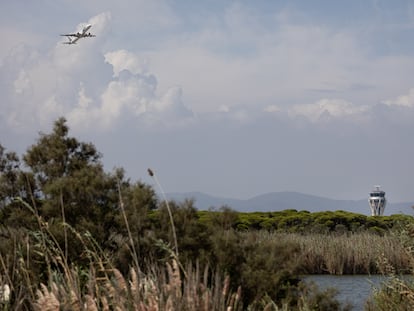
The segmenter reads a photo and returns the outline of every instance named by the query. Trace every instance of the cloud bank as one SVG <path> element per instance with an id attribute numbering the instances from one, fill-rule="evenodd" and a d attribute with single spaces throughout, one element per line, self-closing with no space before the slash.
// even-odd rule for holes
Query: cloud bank
<path id="1" fill-rule="evenodd" d="M 343 21 L 333 23 L 325 16 L 311 16 L 309 11 L 290 5 L 272 4 L 269 9 L 262 2 L 254 7 L 243 1 L 226 4 L 218 2 L 208 8 L 196 2 L 189 8 L 172 7 L 170 2 L 122 1 L 122 5 L 111 6 L 109 1 L 94 5 L 78 3 L 79 9 L 63 2 L 62 10 L 72 9 L 77 21 L 65 12 L 61 14 L 62 22 L 77 26 L 67 31 L 80 30 L 85 23 L 93 23 L 92 31 L 97 37 L 82 39 L 74 46 L 61 44 L 66 40 L 54 33 L 47 40 L 37 31 L 9 22 L 4 29 L 20 41 L 4 38 L 13 48 L 1 49 L 0 74 L 0 143 L 11 148 L 32 143 L 38 131 L 49 131 L 54 120 L 64 115 L 75 135 L 94 142 L 103 153 L 107 167 L 122 166 L 135 177 L 142 177 L 149 165 L 159 172 L 167 191 L 199 190 L 225 196 L 245 197 L 269 191 L 294 190 L 340 198 L 362 198 L 373 184 L 380 184 L 401 198 L 411 196 L 412 159 L 414 150 L 408 142 L 414 133 L 414 88 L 412 76 L 414 61 L 410 46 L 402 47 L 402 41 L 397 41 L 398 29 L 413 30 L 412 23 L 399 17 L 397 25 L 380 14 L 372 20 L 367 13 L 353 25 Z M 46 19 L 46 29 L 54 22 Z M 32 20 L 33 28 L 42 21 Z M 95 11 L 109 6 L 109 11 Z M 349 16 L 358 16 L 348 11 Z"/>
<path id="2" fill-rule="evenodd" d="M 18 45 L 2 60 L 1 70 L 2 90 L 4 98 L 1 116 L 2 123 L 19 130 L 43 128 L 60 115 L 65 115 L 77 129 L 88 131 L 92 127 L 99 131 L 106 131 L 122 123 L 127 119 L 147 127 L 155 126 L 164 127 L 190 125 L 213 116 L 227 117 L 234 122 L 252 121 L 262 115 L 281 116 L 292 120 L 305 119 L 314 124 L 343 119 L 363 122 L 375 115 L 379 105 L 385 105 L 395 113 L 401 111 L 398 107 L 413 108 L 413 88 L 407 88 L 408 95 L 394 94 L 395 99 L 379 99 L 375 102 L 353 102 L 353 94 L 345 97 L 338 96 L 353 88 L 362 93 L 374 92 L 363 79 L 368 66 L 376 66 L 385 70 L 391 66 L 395 69 L 408 63 L 412 66 L 413 61 L 404 59 L 400 61 L 387 57 L 378 58 L 370 63 L 366 60 L 367 48 L 361 48 L 358 38 L 348 30 L 328 30 L 320 26 L 311 26 L 291 23 L 290 11 L 286 10 L 273 17 L 279 27 L 272 30 L 263 27 L 257 12 L 242 5 L 234 5 L 227 8 L 221 20 L 207 20 L 199 32 L 174 41 L 167 40 L 163 49 L 147 53 L 139 53 L 125 49 L 107 49 L 107 41 L 111 33 L 113 19 L 110 12 L 101 13 L 78 25 L 74 31 L 79 31 L 85 23 L 93 23 L 93 31 L 98 37 L 80 40 L 76 46 L 62 45 L 63 39 L 44 54 L 32 46 Z M 241 52 L 236 58 L 228 58 L 235 44 Z M 298 89 L 296 96 L 289 95 L 299 85 L 305 86 Z M 359 81 L 353 80 L 356 66 Z M 169 21 L 173 21 L 170 11 L 166 10 Z M 377 84 L 387 82 L 375 77 Z M 175 75 L 181 83 L 173 83 Z"/>

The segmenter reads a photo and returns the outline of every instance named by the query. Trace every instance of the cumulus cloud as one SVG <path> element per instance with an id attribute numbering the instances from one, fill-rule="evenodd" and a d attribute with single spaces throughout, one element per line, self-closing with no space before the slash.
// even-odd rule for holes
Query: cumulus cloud
<path id="1" fill-rule="evenodd" d="M 13 128 L 22 130 L 41 129 L 49 125 L 51 121 L 61 115 L 65 115 L 70 112 L 76 102 L 80 83 L 84 82 L 85 88 L 95 95 L 106 80 L 101 77 L 105 76 L 105 68 L 102 64 L 103 57 L 99 54 L 105 35 L 105 30 L 110 21 L 110 13 L 102 13 L 92 18 L 87 22 L 93 24 L 95 33 L 103 38 L 96 40 L 83 39 L 76 45 L 72 46 L 62 45 L 60 41 L 46 53 L 41 53 L 35 48 L 29 45 L 21 44 L 12 49 L 8 55 L 3 60 L 0 73 L 0 80 L 6 82 L 1 84 L 5 101 L 1 102 L 3 112 L 2 121 Z M 83 24 L 79 24 L 76 30 L 80 30 Z"/>
<path id="2" fill-rule="evenodd" d="M 128 64 L 132 66 L 131 70 L 136 71 L 135 62 L 120 64 L 115 56 L 114 72 L 114 76 L 98 99 L 94 100 L 85 96 L 85 89 L 78 93 L 79 99 L 77 107 L 69 113 L 69 120 L 75 125 L 80 126 L 88 120 L 96 127 L 105 130 L 109 129 L 113 126 L 121 124 L 126 120 L 133 118 L 139 123 L 149 126 L 157 125 L 161 124 L 170 126 L 186 122 L 192 119 L 193 115 L 192 111 L 184 105 L 182 97 L 182 90 L 178 87 L 173 87 L 167 90 L 166 93 L 160 96 L 157 93 L 157 80 L 153 74 L 146 74 L 134 73 L 129 70 Z M 119 55 L 116 51 L 109 55 Z M 107 62 L 111 61 L 112 57 L 107 57 Z"/>
<path id="3" fill-rule="evenodd" d="M 399 96 L 397 98 L 389 100 L 384 101 L 383 103 L 389 106 L 399 106 L 411 108 L 414 108 L 414 88 L 411 88 L 407 94 Z"/>
<path id="4" fill-rule="evenodd" d="M 111 13 L 105 12 L 91 18 L 85 23 L 80 23 L 74 31 L 80 31 L 85 24 L 93 24 L 91 30 L 97 37 L 80 39 L 76 45 L 63 45 L 64 39 L 59 42 L 47 53 L 42 55 L 30 46 L 21 45 L 15 48 L 3 61 L 0 73 L 1 85 L 5 100 L 1 103 L 2 107 L 1 120 L 9 126 L 23 129 L 42 128 L 47 127 L 53 120 L 62 115 L 67 117 L 70 125 L 75 125 L 78 130 L 94 127 L 98 130 L 106 130 L 121 123 L 122 118 L 132 118 L 144 120 L 146 125 L 150 126 L 155 122 L 163 122 L 167 124 L 181 123 L 193 117 L 192 111 L 184 105 L 181 87 L 171 87 L 162 94 L 158 94 L 156 77 L 149 72 L 148 63 L 136 54 L 123 49 L 105 53 L 103 46 L 111 26 Z"/>
<path id="5" fill-rule="evenodd" d="M 0 76 L 4 100 L 0 119 L 12 126 L 28 127 L 49 125 L 52 120 L 63 113 L 76 128 L 91 127 L 106 129 L 122 124 L 125 117 L 149 126 L 156 124 L 186 124 L 195 120 L 195 111 L 198 115 L 207 112 L 237 122 L 247 122 L 262 114 L 281 117 L 305 118 L 314 123 L 326 120 L 358 117 L 371 108 L 354 98 L 350 101 L 340 99 L 342 94 L 369 76 L 381 77 L 386 75 L 372 75 L 372 67 L 386 68 L 379 60 L 366 66 L 366 47 L 360 45 L 359 37 L 349 29 L 330 29 L 320 24 L 293 23 L 291 17 L 282 18 L 269 15 L 264 16 L 258 11 L 243 5 L 232 5 L 212 20 L 211 16 L 196 22 L 198 29 L 189 33 L 184 31 L 179 34 L 173 31 L 161 50 L 147 50 L 145 56 L 128 49 L 108 49 L 107 41 L 115 18 L 108 12 L 103 12 L 67 31 L 80 31 L 87 22 L 93 25 L 91 31 L 96 37 L 79 40 L 77 45 L 70 46 L 60 44 L 67 39 L 63 38 L 46 53 L 39 54 L 33 47 L 22 45 L 12 50 L 2 62 Z M 384 102 L 388 106 L 414 106 L 414 89 L 406 95 Z M 167 9 L 166 16 L 172 17 L 170 26 L 179 25 L 177 17 Z M 315 90 L 324 90 L 323 100 Z M 276 27 L 263 27 L 269 22 Z M 364 93 L 367 89 L 360 89 L 354 92 Z M 264 103 L 274 103 L 276 98 L 278 104 L 265 105 Z"/>
<path id="6" fill-rule="evenodd" d="M 114 76 L 118 76 L 122 70 L 127 70 L 134 74 L 142 74 L 148 72 L 148 60 L 139 58 L 136 54 L 123 49 L 118 51 L 109 52 L 105 54 L 105 61 L 110 64 L 111 64 L 113 68 Z"/>

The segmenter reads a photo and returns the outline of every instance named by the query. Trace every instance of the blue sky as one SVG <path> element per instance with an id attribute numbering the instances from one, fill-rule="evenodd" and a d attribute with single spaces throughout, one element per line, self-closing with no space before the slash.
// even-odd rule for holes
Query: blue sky
<path id="1" fill-rule="evenodd" d="M 18 0 L 0 2 L 0 93 L 0 143 L 8 149 L 22 153 L 38 136 L 39 131 L 49 132 L 55 119 L 65 115 L 73 135 L 84 141 L 92 141 L 102 153 L 105 166 L 109 171 L 116 167 L 124 167 L 131 179 L 152 183 L 145 171 L 149 166 L 155 171 L 166 192 L 200 191 L 219 196 L 245 198 L 272 191 L 296 191 L 339 199 L 360 199 L 366 197 L 373 186 L 380 184 L 391 202 L 413 201 L 414 117 L 414 4 L 410 1 L 181 1 L 177 0 L 137 1 L 127 0 L 113 1 Z M 65 38 L 58 35 L 81 29 L 88 22 L 96 37 L 79 40 L 77 45 L 63 45 Z"/>

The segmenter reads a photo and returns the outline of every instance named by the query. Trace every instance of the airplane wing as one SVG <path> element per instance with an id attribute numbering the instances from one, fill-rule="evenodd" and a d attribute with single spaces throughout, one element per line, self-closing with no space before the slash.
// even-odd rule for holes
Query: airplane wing
<path id="1" fill-rule="evenodd" d="M 61 36 L 74 37 L 79 37 L 83 35 L 79 33 L 72 33 L 70 34 L 61 34 Z"/>
<path id="2" fill-rule="evenodd" d="M 62 43 L 65 44 L 76 44 L 76 43 L 80 38 L 81 37 L 76 37 L 76 38 L 72 40 L 70 36 L 68 36 L 69 41 L 65 42 Z"/>

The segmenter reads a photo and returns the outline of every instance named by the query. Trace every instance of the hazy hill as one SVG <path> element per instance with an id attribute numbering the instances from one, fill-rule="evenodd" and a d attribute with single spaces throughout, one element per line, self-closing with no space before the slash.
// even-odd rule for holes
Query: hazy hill
<path id="1" fill-rule="evenodd" d="M 341 210 L 363 214 L 370 215 L 370 211 L 367 199 L 355 200 L 337 200 L 295 192 L 276 192 L 259 195 L 249 199 L 243 200 L 238 199 L 217 197 L 199 192 L 190 192 L 186 193 L 168 193 L 166 198 L 181 201 L 188 199 L 194 199 L 196 207 L 201 210 L 205 210 L 211 207 L 218 208 L 225 205 L 230 207 L 235 210 L 242 212 L 250 212 L 259 211 L 263 212 L 272 211 L 278 211 L 287 209 L 306 210 L 311 212 L 332 210 L 330 211 Z M 414 215 L 414 210 L 410 207 L 414 205 L 414 202 L 392 203 L 388 202 L 385 211 L 384 215 L 399 214 L 403 214 Z"/>

